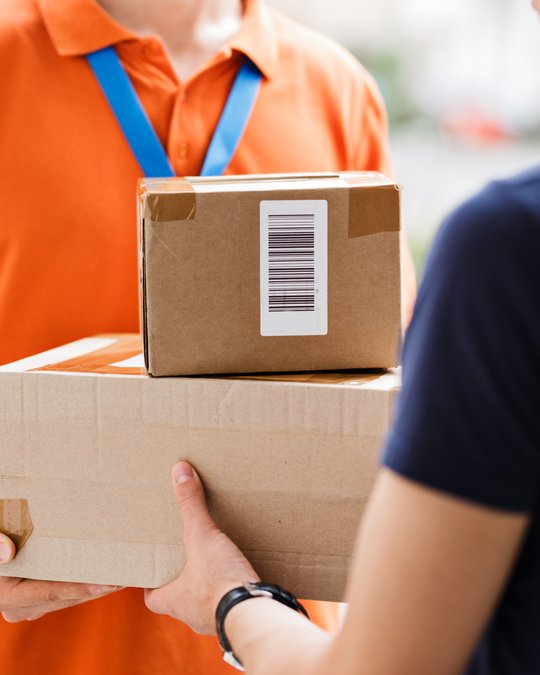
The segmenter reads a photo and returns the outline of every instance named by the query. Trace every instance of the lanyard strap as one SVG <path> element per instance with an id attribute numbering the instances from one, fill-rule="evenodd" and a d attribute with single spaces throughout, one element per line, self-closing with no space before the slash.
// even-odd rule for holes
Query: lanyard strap
<path id="1" fill-rule="evenodd" d="M 262 78 L 262 74 L 258 69 L 249 59 L 245 59 L 236 77 L 219 121 L 210 143 L 201 172 L 201 176 L 217 176 L 223 174 L 230 162 L 236 150 L 245 131 L 260 89 Z"/>
<path id="2" fill-rule="evenodd" d="M 127 74 L 117 55 L 116 50 L 112 46 L 90 53 L 86 57 L 123 132 L 125 137 L 145 176 L 170 177 L 175 175 L 173 168 Z"/>
<path id="3" fill-rule="evenodd" d="M 88 54 L 86 58 L 105 96 L 144 175 L 148 177 L 170 177 L 176 175 L 161 143 L 114 48 L 110 46 Z M 238 72 L 221 116 L 209 146 L 201 173 L 202 176 L 221 175 L 227 168 L 240 142 L 252 112 L 262 82 L 262 74 L 250 60 L 246 59 Z"/>

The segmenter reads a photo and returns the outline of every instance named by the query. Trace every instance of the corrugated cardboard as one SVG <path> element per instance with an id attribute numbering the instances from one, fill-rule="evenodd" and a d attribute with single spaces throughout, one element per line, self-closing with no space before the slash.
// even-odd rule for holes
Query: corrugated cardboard
<path id="1" fill-rule="evenodd" d="M 139 336 L 104 336 L 83 340 L 0 369 L 0 505 L 9 500 L 27 500 L 23 531 L 33 528 L 14 562 L 0 566 L 0 574 L 33 578 L 150 587 L 159 586 L 174 577 L 183 565 L 182 529 L 170 481 L 171 466 L 182 457 L 194 463 L 206 484 L 210 508 L 220 526 L 239 544 L 263 578 L 289 588 L 301 597 L 332 600 L 341 599 L 358 522 L 374 478 L 380 446 L 389 424 L 394 393 L 400 382 L 396 374 L 335 373 L 257 376 L 253 378 L 151 378 L 143 374 Z M 5 520 L 0 528 L 9 533 L 11 520 Z"/>
<path id="2" fill-rule="evenodd" d="M 400 194 L 397 185 L 377 173 L 344 173 L 340 174 L 279 175 L 208 178 L 143 179 L 140 185 L 139 213 L 141 234 L 142 324 L 146 364 L 151 376 L 390 367 L 397 366 L 400 325 Z M 320 281 L 329 300 L 322 334 L 269 336 L 260 325 L 268 300 L 261 288 L 268 273 L 262 273 L 267 239 L 261 234 L 262 205 L 266 203 L 299 202 L 309 210 L 314 200 L 322 203 L 327 213 L 327 282 Z M 304 307 L 302 322 L 315 311 Z M 312 297 L 322 298 L 324 292 L 317 290 Z"/>

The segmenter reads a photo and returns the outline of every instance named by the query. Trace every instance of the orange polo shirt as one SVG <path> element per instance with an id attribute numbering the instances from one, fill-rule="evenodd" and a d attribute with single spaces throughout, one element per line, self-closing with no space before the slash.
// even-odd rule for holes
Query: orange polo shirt
<path id="1" fill-rule="evenodd" d="M 83 55 L 113 43 L 178 174 L 196 176 L 243 55 L 249 56 L 265 77 L 253 113 L 226 173 L 296 172 L 364 169 L 388 171 L 385 112 L 376 88 L 364 69 L 340 47 L 261 5 L 257 0 L 246 0 L 242 29 L 219 53 L 186 81 L 178 81 L 159 37 L 139 37 L 113 21 L 94 0 L 1 0 L 0 5 L 0 63 L 4 64 L 0 85 L 0 364 L 94 333 L 138 330 L 137 248 L 135 189 L 140 170 Z M 198 637 L 178 622 L 146 611 L 140 590 L 126 590 L 112 596 L 51 615 L 33 623 L 9 624 L 0 619 L 0 665 L 4 675 L 180 675 L 231 672 L 222 662 L 215 639 Z M 316 604 L 310 610 L 322 624 L 331 625 L 336 619 L 335 606 Z"/>

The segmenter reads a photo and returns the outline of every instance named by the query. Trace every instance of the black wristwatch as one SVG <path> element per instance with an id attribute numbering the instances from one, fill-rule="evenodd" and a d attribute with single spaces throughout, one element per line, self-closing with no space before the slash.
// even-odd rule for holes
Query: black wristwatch
<path id="1" fill-rule="evenodd" d="M 259 597 L 267 597 L 278 601 L 292 609 L 301 612 L 309 619 L 308 613 L 305 609 L 292 594 L 277 585 L 271 585 L 260 582 L 254 583 L 248 582 L 242 586 L 235 588 L 224 595 L 218 605 L 216 612 L 216 627 L 219 643 L 223 651 L 223 658 L 225 662 L 241 671 L 245 670 L 239 659 L 235 656 L 229 641 L 224 630 L 224 621 L 227 614 L 233 607 L 247 599 Z"/>

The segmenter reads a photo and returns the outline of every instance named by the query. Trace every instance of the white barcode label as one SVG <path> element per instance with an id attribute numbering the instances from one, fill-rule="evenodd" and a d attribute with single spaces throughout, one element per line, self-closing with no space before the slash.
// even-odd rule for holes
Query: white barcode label
<path id="1" fill-rule="evenodd" d="M 261 336 L 327 335 L 327 200 L 268 200 L 260 202 L 260 290 Z"/>

